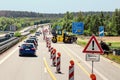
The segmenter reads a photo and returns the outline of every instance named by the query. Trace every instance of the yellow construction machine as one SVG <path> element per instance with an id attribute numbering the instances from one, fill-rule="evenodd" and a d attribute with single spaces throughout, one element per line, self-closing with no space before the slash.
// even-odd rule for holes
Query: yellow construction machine
<path id="1" fill-rule="evenodd" d="M 59 42 L 70 43 L 76 42 L 77 38 L 76 36 L 67 34 L 68 33 L 63 30 L 56 30 L 58 31 L 54 32 L 52 39 L 52 42 L 55 43 Z"/>

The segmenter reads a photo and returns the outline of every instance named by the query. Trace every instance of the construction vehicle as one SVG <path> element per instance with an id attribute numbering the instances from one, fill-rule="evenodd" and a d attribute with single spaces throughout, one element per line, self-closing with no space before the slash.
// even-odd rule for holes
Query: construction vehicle
<path id="1" fill-rule="evenodd" d="M 66 31 L 62 30 L 58 30 L 53 32 L 52 42 L 55 43 L 59 42 L 70 43 L 76 42 L 77 38 L 75 35 L 69 35 Z"/>

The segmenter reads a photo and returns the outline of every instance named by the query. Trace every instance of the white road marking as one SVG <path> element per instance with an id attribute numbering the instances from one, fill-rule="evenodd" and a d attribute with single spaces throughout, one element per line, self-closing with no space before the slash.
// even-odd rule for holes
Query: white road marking
<path id="1" fill-rule="evenodd" d="M 17 48 L 15 49 L 5 57 L 0 61 L 0 65 L 6 60 L 14 53 L 15 53 L 15 51 L 19 48 Z"/>
<path id="2" fill-rule="evenodd" d="M 110 80 L 107 78 L 99 72 L 94 68 L 94 71 L 102 78 L 104 79 L 102 80 Z M 72 51 L 72 54 L 78 58 L 82 61 L 84 60 L 77 55 L 78 54 L 73 54 L 74 53 L 70 48 L 69 50 L 67 47 L 63 46 L 66 48 L 67 48 L 67 51 L 68 49 L 71 53 Z M 90 68 L 92 67 L 87 63 L 84 61 L 85 64 Z"/>
<path id="3" fill-rule="evenodd" d="M 47 73 L 47 69 L 45 68 L 44 67 L 44 72 Z"/>

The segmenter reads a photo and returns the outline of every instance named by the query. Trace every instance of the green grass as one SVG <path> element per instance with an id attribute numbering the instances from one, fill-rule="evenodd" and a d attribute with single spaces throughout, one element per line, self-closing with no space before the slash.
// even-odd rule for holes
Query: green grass
<path id="1" fill-rule="evenodd" d="M 83 46 L 83 47 L 88 43 L 85 41 L 81 40 L 77 40 L 77 44 Z"/>
<path id="2" fill-rule="evenodd" d="M 102 55 L 105 57 L 115 62 L 120 64 L 120 56 L 111 54 L 107 55 Z"/>
<path id="3" fill-rule="evenodd" d="M 120 49 L 120 42 L 111 42 L 111 44 L 110 48 L 115 49 Z M 110 42 L 107 42 L 108 45 Z"/>
<path id="4" fill-rule="evenodd" d="M 107 42 L 107 44 L 111 43 L 111 44 L 110 48 L 113 49 L 120 49 L 120 42 Z M 85 39 L 81 38 L 77 40 L 77 44 L 81 45 L 82 46 L 86 46 L 87 42 Z"/>

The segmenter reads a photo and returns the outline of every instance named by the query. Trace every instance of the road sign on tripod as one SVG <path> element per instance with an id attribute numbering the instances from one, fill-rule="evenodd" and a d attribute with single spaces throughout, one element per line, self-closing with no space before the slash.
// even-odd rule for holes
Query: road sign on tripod
<path id="1" fill-rule="evenodd" d="M 98 53 L 102 54 L 103 52 L 103 51 L 100 45 L 95 37 L 96 36 L 92 36 L 85 48 L 84 47 L 83 53 Z"/>

